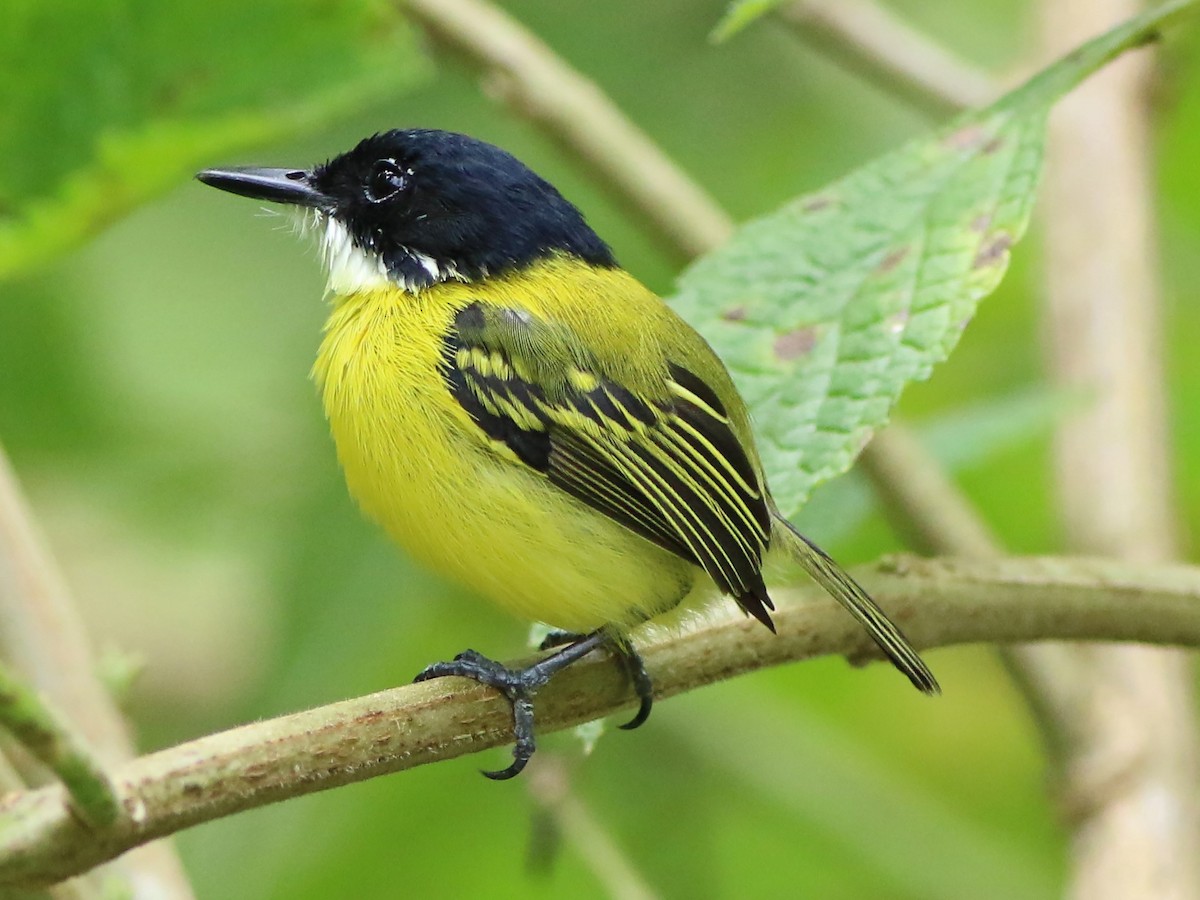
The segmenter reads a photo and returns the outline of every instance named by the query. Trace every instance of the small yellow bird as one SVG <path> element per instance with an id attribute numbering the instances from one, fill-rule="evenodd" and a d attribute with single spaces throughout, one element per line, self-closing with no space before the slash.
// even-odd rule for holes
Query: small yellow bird
<path id="1" fill-rule="evenodd" d="M 639 726 L 649 714 L 653 687 L 629 639 L 631 629 L 672 609 L 691 596 L 726 594 L 773 632 L 772 603 L 760 572 L 767 552 L 779 549 L 791 555 L 862 624 L 899 670 L 926 694 L 940 691 L 936 680 L 901 632 L 841 568 L 779 515 L 767 489 L 746 409 L 724 366 L 703 338 L 617 263 L 611 251 L 556 189 L 504 150 L 467 136 L 436 130 L 394 130 L 367 138 L 348 152 L 309 170 L 249 168 L 208 169 L 197 176 L 204 183 L 243 196 L 302 207 L 321 242 L 333 305 L 314 369 L 349 489 L 369 515 L 414 557 L 520 616 L 562 629 L 545 644 L 560 649 L 529 667 L 513 670 L 472 651 L 426 669 L 417 677 L 465 676 L 501 690 L 514 705 L 514 762 L 490 778 L 516 776 L 534 752 L 533 695 L 553 674 L 600 646 L 613 651 L 634 682 L 642 707 L 627 727 Z"/>

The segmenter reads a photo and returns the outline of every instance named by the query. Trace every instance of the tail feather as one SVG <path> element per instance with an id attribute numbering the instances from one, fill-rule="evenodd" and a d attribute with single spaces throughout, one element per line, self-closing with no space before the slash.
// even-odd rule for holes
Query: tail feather
<path id="1" fill-rule="evenodd" d="M 778 527 L 774 532 L 783 538 L 792 555 L 815 581 L 845 608 L 864 628 L 893 664 L 922 692 L 932 695 L 940 694 L 941 690 L 937 680 L 901 631 L 849 574 L 823 551 L 797 531 L 793 525 L 777 513 L 772 514 Z"/>
<path id="2" fill-rule="evenodd" d="M 775 609 L 760 575 L 758 579 L 758 583 L 736 598 L 737 602 L 744 612 L 752 616 L 772 632 L 776 634 L 776 628 L 769 612 Z"/>

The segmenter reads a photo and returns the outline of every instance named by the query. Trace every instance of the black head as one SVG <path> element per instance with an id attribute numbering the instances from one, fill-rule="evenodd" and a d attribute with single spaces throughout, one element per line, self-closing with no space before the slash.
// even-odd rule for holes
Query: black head
<path id="1" fill-rule="evenodd" d="M 250 197 L 311 207 L 326 221 L 326 251 L 332 267 L 358 253 L 352 264 L 361 272 L 380 271 L 411 290 L 450 278 L 472 280 L 517 268 L 555 254 L 568 254 L 598 266 L 616 266 L 610 250 L 588 226 L 580 212 L 553 187 L 510 154 L 490 144 L 460 134 L 434 130 L 394 130 L 364 139 L 353 149 L 310 171 L 262 169 L 208 170 L 197 175 L 205 183 Z"/>

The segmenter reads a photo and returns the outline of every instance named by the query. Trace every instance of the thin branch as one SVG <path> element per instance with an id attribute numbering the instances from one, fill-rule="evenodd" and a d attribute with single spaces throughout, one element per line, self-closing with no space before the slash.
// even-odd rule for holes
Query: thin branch
<path id="1" fill-rule="evenodd" d="M 1057 436 L 1057 472 L 1069 541 L 1086 551 L 1154 561 L 1175 555 L 1177 542 L 1163 369 L 1161 309 L 1152 192 L 1149 108 L 1145 96 L 1152 57 L 1139 54 L 1117 61 L 1059 104 L 1050 119 L 1042 220 L 1047 251 L 1045 313 L 1051 341 L 1049 364 L 1056 382 L 1093 399 L 1082 411 L 1066 419 Z M 1095 3 L 1060 0 L 1047 6 L 1045 30 L 1058 48 L 1062 30 L 1097 7 Z M 1139 4 L 1127 2 L 1130 15 Z"/>
<path id="2" fill-rule="evenodd" d="M 873 0 L 797 0 L 778 8 L 777 15 L 807 41 L 874 83 L 935 114 L 951 114 L 990 102 L 999 92 L 992 78 L 912 27 Z"/>
<path id="3" fill-rule="evenodd" d="M 1058 383 L 1094 398 L 1087 408 L 1059 425 L 1055 450 L 1058 487 L 1069 546 L 1084 552 L 1145 561 L 1171 558 L 1177 551 L 1164 383 L 1150 141 L 1152 106 L 1145 101 L 1154 56 L 1140 54 L 1116 62 L 1058 105 L 1050 119 L 1042 218 L 1045 247 L 1046 310 L 1051 368 Z M 1062 773 L 1065 811 L 1070 817 L 1072 869 L 1066 896 L 1094 900 L 1143 896 L 1193 898 L 1200 895 L 1200 740 L 1196 720 L 1192 656 L 1140 647 L 1088 648 L 1088 677 L 1074 704 L 1079 728 Z M 1141 0 L 1053 0 L 1040 7 L 1043 52 L 1055 56 L 1081 36 L 1138 12 Z"/>
<path id="4" fill-rule="evenodd" d="M 711 197 L 682 171 L 590 81 L 555 55 L 539 38 L 490 4 L 473 0 L 399 0 L 401 6 L 436 38 L 486 70 L 489 88 L 518 112 L 525 115 L 577 155 L 649 221 L 685 258 L 700 255 L 725 242 L 732 230 L 732 223 Z"/>
<path id="5" fill-rule="evenodd" d="M 912 549 L 925 555 L 947 555 L 984 559 L 1002 555 L 1003 551 L 997 539 L 978 513 L 916 436 L 902 424 L 894 423 L 875 435 L 859 459 L 862 469 L 870 480 L 890 519 Z"/>
<path id="6" fill-rule="evenodd" d="M 99 680 L 94 655 L 82 623 L 63 580 L 42 541 L 7 458 L 0 447 L 0 657 L 47 698 L 98 753 L 100 764 L 109 765 L 133 758 L 134 746 L 120 711 Z M 150 896 L 187 900 L 194 896 L 171 845 L 164 843 L 141 849 L 123 861 L 123 880 L 133 888 L 135 898 Z"/>
<path id="7" fill-rule="evenodd" d="M 614 900 L 654 900 L 658 896 L 648 885 L 583 803 L 571 793 L 566 768 L 562 760 L 552 754 L 539 754 L 527 771 L 529 792 L 541 809 L 551 820 L 555 829 L 563 834 L 604 889 L 606 895 Z"/>
<path id="8" fill-rule="evenodd" d="M 6 457 L 0 448 L 0 657 L 45 694 L 99 751 L 105 761 L 127 758 L 133 754 L 133 746 L 125 722 L 96 676 L 95 658 L 84 628 L 62 579 L 33 523 L 33 518 Z"/>
<path id="9" fill-rule="evenodd" d="M 101 827 L 111 824 L 117 817 L 119 808 L 111 783 L 93 752 L 68 724 L 33 691 L 22 683 L 0 663 L 0 723 L 35 757 L 58 777 L 72 799 L 74 811 L 90 826 Z"/>
<path id="10" fill-rule="evenodd" d="M 242 810 L 501 745 L 511 741 L 511 711 L 507 701 L 489 689 L 457 679 L 437 679 L 234 729 L 136 759 L 110 772 L 125 812 L 111 828 L 91 831 L 71 816 L 61 785 L 15 795 L 0 801 L 0 884 L 42 884 L 75 874 L 147 841 Z M 1126 640 L 1200 646 L 1200 567 L 1153 566 L 1084 559 L 932 560 L 898 556 L 856 573 L 919 647 L 1049 639 Z M 874 659 L 878 649 L 856 624 L 820 590 L 779 591 L 778 637 L 722 604 L 705 624 L 683 633 L 652 636 L 638 646 L 662 698 L 753 670 L 825 654 L 842 654 L 857 660 Z M 539 734 L 547 734 L 636 704 L 623 671 L 606 658 L 590 658 L 561 673 L 539 696 Z"/>

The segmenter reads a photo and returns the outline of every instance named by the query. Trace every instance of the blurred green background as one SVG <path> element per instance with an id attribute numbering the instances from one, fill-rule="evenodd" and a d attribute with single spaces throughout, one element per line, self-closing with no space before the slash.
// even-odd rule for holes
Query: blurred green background
<path id="1" fill-rule="evenodd" d="M 308 373 L 323 318 L 323 280 L 312 248 L 297 242 L 288 221 L 188 180 L 196 167 L 236 163 L 309 166 L 388 126 L 421 125 L 466 131 L 511 149 L 582 207 L 628 269 L 666 293 L 681 263 L 567 155 L 480 92 L 474 73 L 428 53 L 388 6 L 372 2 L 68 2 L 0 1 L 0 180 L 0 433 L 101 647 L 144 655 L 148 665 L 128 700 L 144 748 L 158 748 L 215 729 L 392 686 L 468 645 L 507 658 L 522 653 L 528 629 L 413 566 L 360 517 L 345 492 Z M 988 648 L 962 648 L 930 654 L 946 696 L 930 703 L 884 665 L 855 670 L 836 658 L 759 673 L 663 703 L 639 733 L 604 735 L 589 757 L 570 734 L 542 739 L 571 771 L 573 789 L 653 889 L 668 897 L 1039 898 L 1059 893 L 1064 841 L 1045 791 L 1038 736 Z M 517 0 L 503 5 L 601 86 L 739 220 L 768 210 L 927 129 L 934 121 L 845 72 L 768 20 L 717 48 L 705 38 L 724 10 L 719 0 L 578 4 Z M 178 842 L 200 898 L 604 897 L 604 889 L 568 841 L 538 867 L 548 848 L 525 782 L 487 783 L 475 770 L 505 765 L 508 751 L 495 751 L 245 813 L 183 833 Z M 1011 549 L 1052 553 L 1058 546 L 1047 452 L 1057 402 L 1043 381 L 1039 340 L 1037 228 L 947 364 L 902 401 Z M 1190 289 L 1200 278 L 1200 32 L 1173 35 L 1153 97 L 1179 514 L 1190 531 L 1200 519 L 1200 359 L 1192 345 L 1200 320 Z M 981 66 L 1000 74 L 1032 59 L 1034 8 L 1022 0 L 896 0 L 894 9 Z M 847 564 L 901 548 L 852 474 L 818 493 L 800 523 Z"/>

